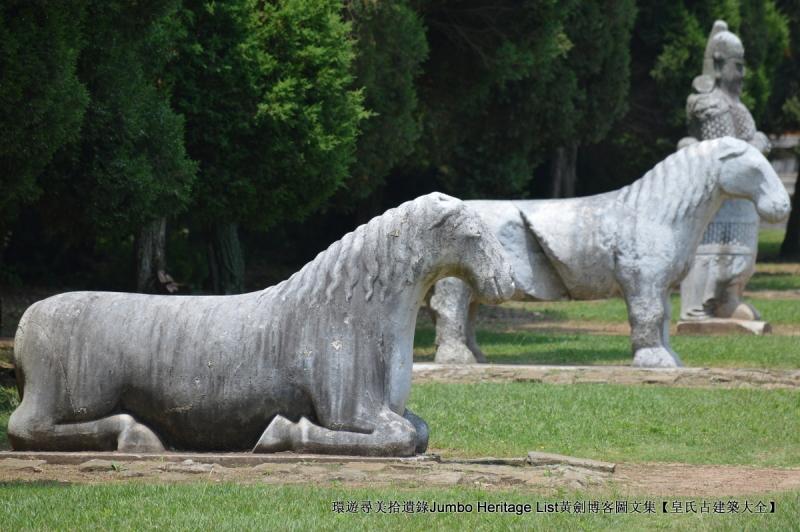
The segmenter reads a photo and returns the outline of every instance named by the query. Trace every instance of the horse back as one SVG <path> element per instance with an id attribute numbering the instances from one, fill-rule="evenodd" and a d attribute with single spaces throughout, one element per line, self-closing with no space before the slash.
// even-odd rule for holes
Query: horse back
<path id="1" fill-rule="evenodd" d="M 475 200 L 466 202 L 470 207 L 476 210 L 502 245 L 507 260 L 511 266 L 515 287 L 514 300 L 555 300 L 567 298 L 568 293 L 558 274 L 553 268 L 549 259 L 536 238 L 526 226 L 517 204 L 526 202 L 503 200 Z"/>
<path id="2" fill-rule="evenodd" d="M 619 291 L 615 273 L 614 254 L 616 247 L 616 230 L 608 225 L 614 221 L 608 214 L 607 203 L 612 200 L 610 195 L 598 195 L 593 197 L 516 202 L 526 226 L 533 235 L 572 299 L 591 299 L 607 296 Z"/>

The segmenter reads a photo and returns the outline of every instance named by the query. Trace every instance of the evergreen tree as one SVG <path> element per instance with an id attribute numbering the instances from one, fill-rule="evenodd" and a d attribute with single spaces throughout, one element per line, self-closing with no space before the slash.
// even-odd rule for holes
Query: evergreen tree
<path id="1" fill-rule="evenodd" d="M 523 196 L 528 193 L 535 169 L 559 148 L 574 151 L 579 143 L 599 141 L 624 109 L 627 90 L 627 43 L 635 11 L 632 1 L 592 3 L 531 0 L 522 2 L 473 0 L 450 2 L 422 2 L 419 7 L 428 29 L 430 57 L 419 86 L 423 110 L 424 130 L 416 156 L 421 163 L 434 167 L 436 177 L 445 190 L 462 196 Z"/>
<path id="2" fill-rule="evenodd" d="M 261 231 L 282 220 L 299 220 L 318 209 L 343 181 L 354 156 L 358 124 L 365 115 L 360 92 L 353 89 L 352 64 L 354 57 L 349 25 L 342 20 L 339 2 L 332 0 L 240 0 L 222 3 L 187 0 L 183 16 L 187 34 L 176 63 L 176 107 L 187 119 L 187 146 L 192 157 L 200 163 L 193 211 L 209 238 L 209 260 L 215 292 L 235 293 L 243 289 L 244 262 L 238 238 L 239 223 Z"/>
<path id="3" fill-rule="evenodd" d="M 743 99 L 760 127 L 766 116 L 771 88 L 768 81 L 774 78 L 787 42 L 786 21 L 773 0 L 711 0 L 704 2 L 640 0 L 637 5 L 638 13 L 631 44 L 631 91 L 630 110 L 615 127 L 608 140 L 589 152 L 581 165 L 586 184 L 585 193 L 611 189 L 632 181 L 676 149 L 677 141 L 686 135 L 686 100 L 692 89 L 692 79 L 701 73 L 705 48 L 710 30 L 715 20 L 723 19 L 742 40 L 745 48 L 746 72 Z"/>
<path id="4" fill-rule="evenodd" d="M 415 81 L 422 72 L 422 63 L 426 59 L 428 50 L 424 27 L 421 19 L 413 10 L 408 0 L 385 2 L 373 0 L 345 0 L 345 16 L 352 24 L 352 34 L 356 42 L 355 85 L 364 90 L 364 105 L 369 114 L 361 125 L 361 132 L 357 141 L 356 160 L 336 204 L 347 210 L 360 206 L 365 200 L 368 204 L 361 214 L 362 221 L 373 214 L 381 195 L 375 192 L 380 189 L 386 177 L 397 167 L 407 161 L 421 132 L 418 110 L 418 99 Z"/>
<path id="5" fill-rule="evenodd" d="M 770 108 L 773 118 L 771 122 L 777 131 L 800 130 L 800 0 L 778 0 L 779 8 L 786 16 L 789 24 L 790 36 L 790 45 L 783 55 L 783 61 L 779 68 L 778 74 L 772 84 L 772 104 Z M 800 255 L 800 190 L 800 186 L 796 185 L 792 200 L 792 211 L 788 222 L 785 238 L 780 251 L 781 258 L 788 259 L 797 259 Z M 796 156 L 800 159 L 800 147 Z"/>
<path id="6" fill-rule="evenodd" d="M 4 0 L 0 8 L 0 126 L 0 259 L 10 225 L 21 208 L 33 202 L 41 193 L 40 175 L 61 146 L 77 138 L 88 99 L 87 91 L 78 79 L 76 72 L 77 58 L 83 43 L 81 36 L 81 23 L 84 17 L 85 2 Z"/>
<path id="7" fill-rule="evenodd" d="M 566 33 L 573 45 L 564 61 L 559 64 L 562 74 L 558 75 L 573 90 L 567 91 L 559 87 L 560 104 L 565 111 L 560 119 L 563 128 L 558 138 L 552 139 L 556 146 L 550 160 L 551 178 L 550 194 L 555 197 L 569 197 L 575 195 L 577 186 L 577 158 L 579 145 L 595 144 L 604 139 L 613 125 L 626 112 L 629 89 L 630 36 L 635 16 L 634 0 L 605 2 L 583 2 L 568 15 Z"/>
<path id="8" fill-rule="evenodd" d="M 96 0 L 89 3 L 84 33 L 85 46 L 78 60 L 78 77 L 88 89 L 90 98 L 83 122 L 80 141 L 65 148 L 48 171 L 46 178 L 48 192 L 43 212 L 53 230 L 73 239 L 123 239 L 133 234 L 144 253 L 140 253 L 139 289 L 153 289 L 158 269 L 163 269 L 163 219 L 182 211 L 189 200 L 196 165 L 185 155 L 183 121 L 170 107 L 168 84 L 164 82 L 163 68 L 174 49 L 173 18 L 180 2 L 157 0 L 135 2 Z"/>

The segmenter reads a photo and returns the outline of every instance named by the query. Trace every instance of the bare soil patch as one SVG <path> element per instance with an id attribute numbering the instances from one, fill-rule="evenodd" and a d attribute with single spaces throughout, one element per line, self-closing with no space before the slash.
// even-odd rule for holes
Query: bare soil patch
<path id="1" fill-rule="evenodd" d="M 800 263 L 796 262 L 758 262 L 756 265 L 756 273 L 779 274 L 800 275 Z"/>
<path id="2" fill-rule="evenodd" d="M 620 464 L 615 475 L 615 484 L 626 493 L 643 493 L 668 496 L 683 495 L 705 496 L 720 495 L 728 495 L 732 496 L 785 491 L 800 489 L 800 468 L 758 468 L 745 466 L 672 464 L 649 463 L 651 464 Z"/>
<path id="3" fill-rule="evenodd" d="M 623 366 L 566 366 L 491 364 L 454 365 L 427 363 L 414 364 L 413 377 L 415 383 L 426 382 L 466 383 L 487 382 L 532 382 L 554 384 L 590 384 L 651 385 L 680 387 L 727 388 L 800 389 L 800 370 L 739 369 L 735 368 L 676 368 L 664 369 Z"/>
<path id="4" fill-rule="evenodd" d="M 747 290 L 743 292 L 745 297 L 775 300 L 796 300 L 800 299 L 800 290 Z"/>
<path id="5" fill-rule="evenodd" d="M 228 467 L 219 464 L 212 458 L 174 462 L 156 458 L 132 461 L 116 458 L 112 452 L 104 459 L 93 459 L 77 464 L 50 463 L 46 460 L 5 457 L 14 453 L 0 453 L 0 482 L 29 481 L 50 481 L 93 484 L 131 481 L 150 482 L 185 482 L 208 481 L 219 482 L 289 484 L 343 484 L 353 487 L 401 487 L 416 488 L 466 486 L 493 489 L 519 489 L 541 492 L 553 492 L 559 489 L 581 489 L 604 486 L 611 480 L 612 474 L 598 471 L 555 464 L 544 467 L 522 466 L 522 459 L 499 459 L 452 461 L 355 460 L 351 459 L 318 461 L 310 458 Z"/>
<path id="6" fill-rule="evenodd" d="M 213 458 L 174 462 L 156 458 L 131 461 L 116 459 L 113 452 L 105 459 L 94 459 L 78 464 L 55 464 L 36 459 L 3 458 L 4 452 L 0 457 L 0 482 L 14 482 L 49 481 L 92 484 L 127 482 L 131 481 L 153 483 L 216 482 L 288 484 L 343 485 L 350 487 L 395 487 L 418 488 L 461 486 L 551 494 L 564 489 L 576 489 L 593 492 L 613 489 L 625 494 L 663 496 L 736 496 L 778 492 L 800 489 L 800 468 L 758 468 L 743 466 L 648 463 L 618 464 L 615 472 L 610 473 L 559 464 L 535 467 L 524 464 L 522 459 L 490 459 L 405 462 L 401 460 L 367 461 L 352 460 L 319 462 L 307 459 L 227 467 L 215 462 Z"/>

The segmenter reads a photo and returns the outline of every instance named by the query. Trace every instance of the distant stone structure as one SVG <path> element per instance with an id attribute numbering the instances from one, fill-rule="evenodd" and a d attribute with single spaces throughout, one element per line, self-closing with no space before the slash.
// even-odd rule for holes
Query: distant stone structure
<path id="1" fill-rule="evenodd" d="M 14 348 L 22 401 L 9 420 L 8 437 L 15 450 L 158 452 L 165 449 L 272 452 L 285 451 L 338 454 L 405 456 L 427 449 L 427 424 L 405 408 L 411 385 L 413 340 L 418 309 L 430 287 L 441 277 L 461 276 L 482 300 L 496 303 L 511 297 L 514 287 L 502 247 L 479 216 L 459 200 L 435 192 L 392 209 L 343 237 L 286 281 L 263 291 L 233 296 L 167 296 L 98 292 L 69 292 L 37 302 L 27 310 L 20 321 Z"/>
<path id="2" fill-rule="evenodd" d="M 800 161 L 798 161 L 798 147 L 800 147 L 800 133 L 796 132 L 787 132 L 782 135 L 771 138 L 772 151 L 770 153 L 770 160 L 777 173 L 786 187 L 788 193 L 791 195 L 796 191 L 797 178 L 800 167 Z"/>
<path id="3" fill-rule="evenodd" d="M 741 198 L 753 205 L 758 214 L 773 222 L 784 219 L 789 213 L 789 196 L 770 163 L 755 147 L 741 140 L 725 137 L 696 143 L 671 155 L 634 183 L 615 191 L 588 197 L 551 200 L 476 200 L 465 202 L 478 212 L 502 244 L 513 271 L 516 300 L 595 299 L 621 294 L 627 304 L 635 366 L 673 367 L 682 365 L 669 343 L 670 291 L 686 274 L 707 225 L 725 199 Z M 436 318 L 437 362 L 473 363 L 485 359 L 476 344 L 474 323 L 476 303 L 470 299 L 468 286 L 456 279 L 443 279 L 437 283 L 429 304 Z"/>
<path id="4" fill-rule="evenodd" d="M 752 202 L 738 199 L 725 201 L 718 213 L 709 225 L 698 248 L 692 268 L 681 284 L 681 321 L 678 325 L 678 331 L 695 331 L 704 325 L 690 322 L 707 322 L 710 331 L 726 330 L 724 320 L 731 320 L 728 324 L 730 328 L 759 333 L 765 332 L 768 328 L 755 308 L 742 300 L 742 291 L 754 272 L 758 241 L 759 217 Z M 725 21 L 715 21 L 706 47 L 702 74 L 693 81 L 694 93 L 689 96 L 687 102 L 688 127 L 690 136 L 681 140 L 679 149 L 697 141 L 729 136 L 744 140 L 766 155 L 770 152 L 770 143 L 765 134 L 757 130 L 752 116 L 740 99 L 744 74 L 744 48 L 739 38 L 729 31 Z"/>

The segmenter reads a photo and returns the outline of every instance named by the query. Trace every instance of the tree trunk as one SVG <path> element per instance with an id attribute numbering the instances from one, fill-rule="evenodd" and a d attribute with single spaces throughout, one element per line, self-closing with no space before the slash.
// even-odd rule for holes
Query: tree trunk
<path id="1" fill-rule="evenodd" d="M 800 257 L 800 175 L 795 186 L 795 191 L 792 198 L 792 207 L 790 216 L 787 222 L 786 232 L 785 237 L 780 249 L 780 257 L 783 259 L 795 259 Z"/>
<path id="2" fill-rule="evenodd" d="M 159 271 L 164 276 L 166 271 L 165 248 L 166 218 L 160 218 L 147 224 L 140 230 L 137 240 L 137 292 L 144 293 L 154 293 L 162 291 L 159 276 Z"/>
<path id="3" fill-rule="evenodd" d="M 779 257 L 783 259 L 796 259 L 800 258 L 800 171 L 799 169 L 792 198 L 792 206 L 790 216 L 787 222 L 785 237 L 780 249 Z M 800 147 L 795 147 L 794 152 L 795 160 L 800 162 Z"/>
<path id="4" fill-rule="evenodd" d="M 236 223 L 216 225 L 209 230 L 209 264 L 214 292 L 218 294 L 237 294 L 244 292 L 244 259 L 238 235 L 238 227 Z"/>
<path id="5" fill-rule="evenodd" d="M 574 197 L 576 190 L 577 175 L 576 170 L 577 156 L 578 146 L 577 142 L 572 142 L 555 149 L 552 156 L 550 169 L 551 185 L 551 198 L 559 198 Z"/>

